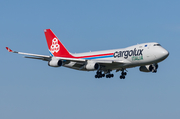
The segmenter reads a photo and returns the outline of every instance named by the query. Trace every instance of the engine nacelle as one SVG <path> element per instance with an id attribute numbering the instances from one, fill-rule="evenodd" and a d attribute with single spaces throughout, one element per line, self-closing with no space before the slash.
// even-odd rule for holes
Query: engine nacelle
<path id="1" fill-rule="evenodd" d="M 52 67 L 59 67 L 63 65 L 63 62 L 60 60 L 52 60 L 48 62 L 48 65 Z"/>
<path id="2" fill-rule="evenodd" d="M 100 69 L 100 65 L 98 63 L 90 62 L 84 66 L 86 67 L 85 68 L 90 71 L 96 70 Z"/>
<path id="3" fill-rule="evenodd" d="M 157 72 L 158 66 L 158 64 L 150 64 L 152 65 L 148 65 L 142 66 L 138 69 L 143 72 Z"/>

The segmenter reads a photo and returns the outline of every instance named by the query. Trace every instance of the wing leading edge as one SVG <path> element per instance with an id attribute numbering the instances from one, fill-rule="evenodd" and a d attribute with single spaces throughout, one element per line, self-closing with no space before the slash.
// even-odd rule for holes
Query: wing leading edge
<path id="1" fill-rule="evenodd" d="M 83 65 L 87 64 L 88 61 L 92 61 L 101 64 L 99 65 L 110 64 L 115 63 L 119 63 L 121 64 L 126 62 L 122 61 L 110 60 L 89 60 L 81 58 L 71 58 L 61 57 L 57 57 L 55 58 L 61 60 L 66 61 L 64 60 L 71 62 L 81 63 Z M 25 55 L 27 55 L 23 57 L 25 58 L 36 59 L 46 61 L 50 61 L 52 58 L 52 56 L 43 55 L 28 53 L 14 51 L 7 47 L 6 48 L 8 51 L 9 52 L 20 54 Z"/>

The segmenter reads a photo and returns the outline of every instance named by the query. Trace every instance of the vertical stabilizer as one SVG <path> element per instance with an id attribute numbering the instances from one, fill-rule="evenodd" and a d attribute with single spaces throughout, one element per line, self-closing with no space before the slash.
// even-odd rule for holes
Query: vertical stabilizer
<path id="1" fill-rule="evenodd" d="M 51 55 L 57 57 L 64 57 L 71 58 L 73 57 L 64 46 L 56 36 L 51 30 L 52 29 L 45 29 L 44 31 L 47 42 L 48 47 Z"/>

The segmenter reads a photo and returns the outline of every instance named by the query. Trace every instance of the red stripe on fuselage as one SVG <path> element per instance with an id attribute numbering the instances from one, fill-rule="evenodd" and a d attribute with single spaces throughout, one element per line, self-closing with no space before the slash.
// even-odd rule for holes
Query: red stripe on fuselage
<path id="1" fill-rule="evenodd" d="M 113 55 L 115 53 L 109 53 L 107 54 L 101 54 L 93 55 L 85 56 L 73 57 L 74 58 L 86 58 L 95 57 L 104 56 Z"/>

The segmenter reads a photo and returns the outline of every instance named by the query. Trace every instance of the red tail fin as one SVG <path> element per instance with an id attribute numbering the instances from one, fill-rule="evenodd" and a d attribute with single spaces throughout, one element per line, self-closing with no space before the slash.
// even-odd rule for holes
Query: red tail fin
<path id="1" fill-rule="evenodd" d="M 52 29 L 45 29 L 44 31 L 47 42 L 48 47 L 50 52 L 52 56 L 60 57 L 64 57 L 71 58 L 73 57 L 64 46 L 56 36 L 51 30 Z"/>

